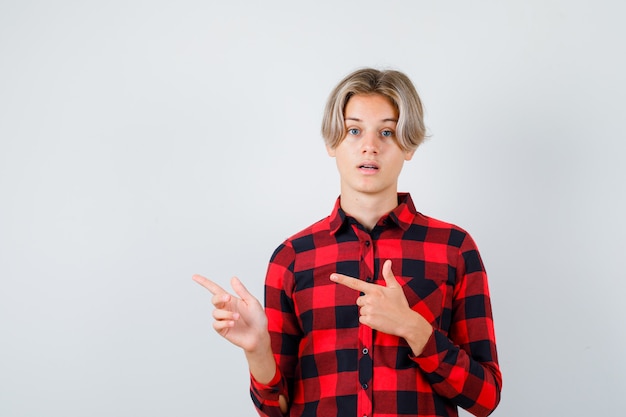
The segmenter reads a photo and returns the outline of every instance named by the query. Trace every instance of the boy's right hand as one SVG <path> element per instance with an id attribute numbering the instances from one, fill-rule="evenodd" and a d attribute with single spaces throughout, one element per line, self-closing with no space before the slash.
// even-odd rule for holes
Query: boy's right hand
<path id="1" fill-rule="evenodd" d="M 231 285 L 237 296 L 232 295 L 211 280 L 199 275 L 194 275 L 191 279 L 207 289 L 213 294 L 212 303 L 215 308 L 213 312 L 213 327 L 218 333 L 233 344 L 242 348 L 248 354 L 264 348 L 269 336 L 267 328 L 267 318 L 261 304 L 245 287 L 237 277 L 231 278 Z"/>

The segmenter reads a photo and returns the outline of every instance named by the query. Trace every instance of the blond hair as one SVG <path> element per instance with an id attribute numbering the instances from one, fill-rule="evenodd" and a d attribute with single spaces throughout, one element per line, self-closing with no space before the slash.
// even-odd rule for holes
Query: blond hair
<path id="1" fill-rule="evenodd" d="M 423 107 L 417 91 L 409 78 L 401 72 L 393 70 L 378 70 L 371 68 L 362 68 L 348 75 L 334 88 L 327 101 L 323 116 L 321 132 L 327 146 L 334 148 L 343 140 L 346 134 L 344 117 L 345 107 L 352 96 L 359 94 L 378 94 L 388 98 L 398 111 L 399 115 L 396 134 L 399 146 L 405 151 L 413 151 L 421 144 L 426 136 L 426 131 L 423 120 Z"/>

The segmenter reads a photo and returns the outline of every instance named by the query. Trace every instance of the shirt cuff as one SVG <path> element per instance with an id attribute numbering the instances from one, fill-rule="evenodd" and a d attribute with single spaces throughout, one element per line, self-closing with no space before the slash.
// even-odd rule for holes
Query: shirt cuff
<path id="1" fill-rule="evenodd" d="M 277 365 L 276 369 L 275 374 L 271 381 L 265 384 L 260 383 L 250 374 L 251 382 L 251 386 L 254 392 L 261 398 L 265 400 L 272 401 L 278 401 L 279 395 L 283 390 L 284 384 L 281 372 Z"/>
<path id="2" fill-rule="evenodd" d="M 435 372 L 439 367 L 442 361 L 441 356 L 445 357 L 447 349 L 442 346 L 447 345 L 451 342 L 445 336 L 435 329 L 434 329 L 425 346 L 421 354 L 417 356 L 411 354 L 410 357 L 413 361 L 417 363 L 422 370 L 427 373 Z"/>

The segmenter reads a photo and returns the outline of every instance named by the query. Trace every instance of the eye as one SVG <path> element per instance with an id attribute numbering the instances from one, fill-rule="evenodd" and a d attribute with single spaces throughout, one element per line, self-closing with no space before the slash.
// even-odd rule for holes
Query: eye
<path id="1" fill-rule="evenodd" d="M 356 128 L 351 128 L 346 132 L 350 135 L 358 135 L 360 132 L 360 130 Z"/>
<path id="2" fill-rule="evenodd" d="M 381 135 L 384 137 L 393 137 L 394 133 L 392 130 L 390 130 L 386 129 L 381 132 Z"/>

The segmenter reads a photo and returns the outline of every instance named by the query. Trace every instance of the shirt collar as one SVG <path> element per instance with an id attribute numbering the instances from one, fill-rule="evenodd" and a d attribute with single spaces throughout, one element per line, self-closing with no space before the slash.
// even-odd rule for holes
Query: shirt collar
<path id="1" fill-rule="evenodd" d="M 398 206 L 393 210 L 386 217 L 403 230 L 408 230 L 413 221 L 417 213 L 411 197 L 409 193 L 398 193 Z M 337 233 L 347 221 L 348 215 L 341 209 L 340 202 L 340 197 L 338 197 L 336 201 L 332 212 L 329 218 L 330 230 L 331 236 Z"/>

